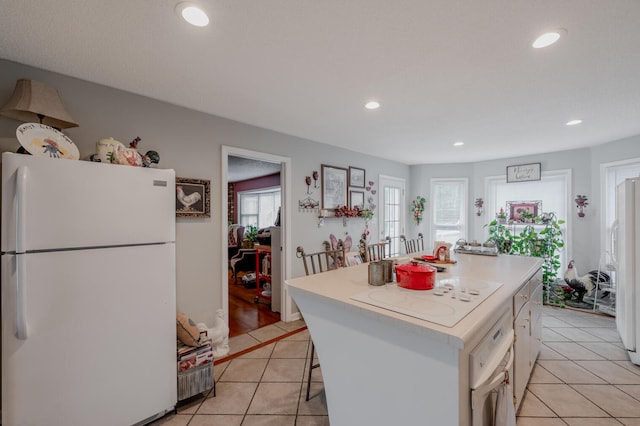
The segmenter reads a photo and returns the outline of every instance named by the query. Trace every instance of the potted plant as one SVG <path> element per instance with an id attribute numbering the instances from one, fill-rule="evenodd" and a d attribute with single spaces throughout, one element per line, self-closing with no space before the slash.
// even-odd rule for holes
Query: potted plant
<path id="1" fill-rule="evenodd" d="M 508 254 L 511 252 L 511 248 L 513 236 L 508 226 L 505 225 L 505 222 L 501 222 L 499 218 L 497 218 L 483 227 L 488 228 L 489 234 L 488 241 L 494 242 L 499 253 L 503 253 Z"/>
<path id="2" fill-rule="evenodd" d="M 248 225 L 245 230 L 242 245 L 242 247 L 246 249 L 250 249 L 254 247 L 255 243 L 257 240 L 258 231 L 258 227 L 254 225 Z"/>
<path id="3" fill-rule="evenodd" d="M 502 224 L 506 223 L 507 219 L 507 217 L 506 213 L 503 208 L 500 208 L 500 209 L 496 215 L 497 222 Z"/>

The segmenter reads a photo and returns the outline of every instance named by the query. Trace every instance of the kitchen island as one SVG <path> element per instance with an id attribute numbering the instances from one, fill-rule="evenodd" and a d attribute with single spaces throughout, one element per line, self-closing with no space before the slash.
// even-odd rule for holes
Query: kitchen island
<path id="1" fill-rule="evenodd" d="M 317 350 L 323 377 L 331 426 L 370 425 L 470 425 L 471 408 L 469 382 L 469 353 L 501 317 L 513 314 L 513 298 L 540 269 L 542 261 L 537 258 L 514 256 L 482 256 L 462 255 L 452 258 L 458 262 L 447 267 L 447 271 L 437 275 L 438 283 L 454 280 L 484 281 L 502 284 L 482 302 L 454 325 L 450 327 L 353 299 L 364 292 L 382 288 L 367 285 L 367 264 L 286 280 L 288 290 L 300 309 Z M 410 258 L 398 258 L 398 263 L 408 262 Z"/>

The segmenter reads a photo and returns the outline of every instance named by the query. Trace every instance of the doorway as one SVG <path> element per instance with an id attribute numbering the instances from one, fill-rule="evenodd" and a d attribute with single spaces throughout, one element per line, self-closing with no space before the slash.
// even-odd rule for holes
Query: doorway
<path id="1" fill-rule="evenodd" d="M 283 280 L 290 274 L 288 258 L 289 222 L 288 198 L 290 159 L 269 154 L 222 146 L 221 205 L 223 235 L 227 236 L 229 232 L 229 223 L 244 225 L 254 225 L 266 232 L 260 236 L 258 243 L 262 243 L 261 247 L 270 246 L 271 239 L 264 239 L 276 222 L 271 212 L 265 212 L 275 203 L 280 204 L 279 232 L 280 242 L 278 246 L 279 256 L 273 253 L 273 259 L 280 259 L 272 267 L 278 269 Z M 237 273 L 239 279 L 231 279 L 231 273 L 228 269 L 221 278 L 222 306 L 225 310 L 230 330 L 230 337 L 248 332 L 281 320 L 290 321 L 291 301 L 281 285 L 278 299 L 262 297 L 255 299 L 255 295 L 261 293 L 256 281 L 242 280 L 242 275 L 251 273 L 248 267 Z M 222 265 L 229 265 L 229 259 L 228 238 L 222 239 Z M 241 211 L 239 200 L 243 200 L 245 211 Z M 261 215 L 258 205 L 262 205 L 265 211 Z M 234 188 L 241 189 L 240 197 Z M 253 251 L 253 259 L 260 254 Z"/>

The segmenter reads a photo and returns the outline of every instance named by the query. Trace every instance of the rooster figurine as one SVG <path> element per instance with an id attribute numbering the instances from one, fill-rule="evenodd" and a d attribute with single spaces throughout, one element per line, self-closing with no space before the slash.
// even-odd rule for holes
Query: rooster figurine
<path id="1" fill-rule="evenodd" d="M 568 286 L 573 290 L 573 294 L 576 295 L 576 303 L 584 303 L 583 299 L 586 293 L 590 297 L 596 287 L 596 284 L 606 283 L 610 281 L 609 275 L 601 271 L 593 270 L 582 276 L 579 276 L 574 260 L 571 260 L 568 265 L 567 271 L 565 272 L 564 279 Z M 607 296 L 608 292 L 602 296 Z"/>

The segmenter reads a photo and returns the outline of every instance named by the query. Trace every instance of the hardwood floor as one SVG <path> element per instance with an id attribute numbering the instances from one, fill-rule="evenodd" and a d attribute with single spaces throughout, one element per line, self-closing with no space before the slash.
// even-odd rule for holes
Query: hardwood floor
<path id="1" fill-rule="evenodd" d="M 254 302 L 257 292 L 255 288 L 247 289 L 241 283 L 240 277 L 237 284 L 229 272 L 229 304 L 228 308 L 229 312 L 229 337 L 234 337 L 280 321 L 280 314 L 271 311 L 269 301 L 261 296 L 258 303 Z M 243 273 L 239 273 L 241 278 Z"/>

